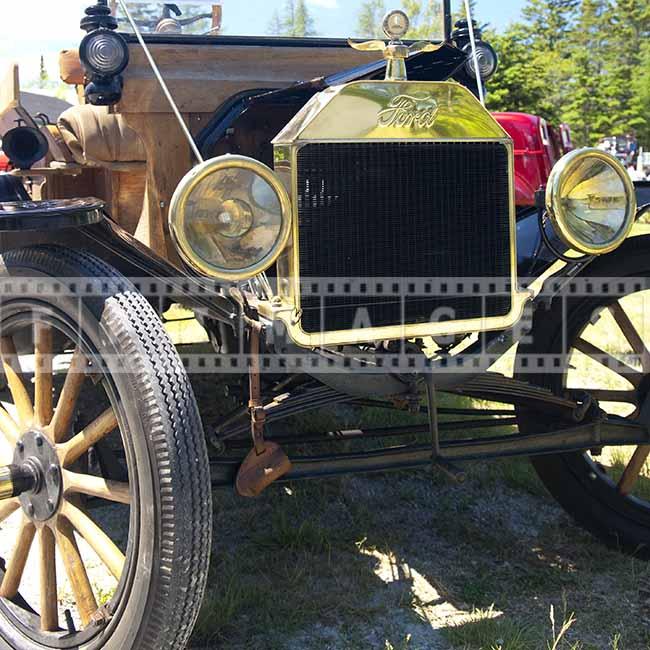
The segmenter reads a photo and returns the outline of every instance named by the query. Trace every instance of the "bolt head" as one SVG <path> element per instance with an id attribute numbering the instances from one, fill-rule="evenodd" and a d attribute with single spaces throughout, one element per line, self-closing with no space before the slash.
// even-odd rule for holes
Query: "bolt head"
<path id="1" fill-rule="evenodd" d="M 22 439 L 17 441 L 16 446 L 19 452 L 22 453 L 24 452 L 24 443 Z"/>
<path id="2" fill-rule="evenodd" d="M 34 506 L 32 502 L 29 502 L 27 505 L 27 512 L 30 517 L 34 515 Z"/>
<path id="3" fill-rule="evenodd" d="M 50 499 L 48 499 L 47 504 L 48 511 L 51 513 L 53 513 L 55 509 L 55 505 L 54 502 Z"/>
<path id="4" fill-rule="evenodd" d="M 36 443 L 38 447 L 44 446 L 43 445 L 43 440 L 42 436 L 38 435 L 35 438 Z"/>
<path id="5" fill-rule="evenodd" d="M 56 484 L 58 484 L 60 479 L 60 472 L 58 466 L 54 464 L 50 466 L 49 471 L 50 477 L 52 481 Z"/>

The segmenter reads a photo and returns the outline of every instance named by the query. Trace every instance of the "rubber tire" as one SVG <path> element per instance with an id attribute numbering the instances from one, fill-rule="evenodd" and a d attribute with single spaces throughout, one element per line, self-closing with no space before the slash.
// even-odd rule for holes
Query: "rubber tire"
<path id="1" fill-rule="evenodd" d="M 156 312 L 137 290 L 111 267 L 92 255 L 55 246 L 38 246 L 4 253 L 0 261 L 3 276 L 27 275 L 60 278 L 109 278 L 100 297 L 84 298 L 81 329 L 102 352 L 118 353 L 126 365 L 126 372 L 112 376 L 126 416 L 128 433 L 135 454 L 139 500 L 138 542 L 130 591 L 119 620 L 114 619 L 99 635 L 80 647 L 113 650 L 175 650 L 185 647 L 199 612 L 207 579 L 211 544 L 212 512 L 209 465 L 205 440 L 197 405 L 184 367 Z M 0 647 L 28 649 L 45 647 L 27 638 L 4 618 L 0 616 Z M 56 309 L 69 315 L 77 302 L 64 297 L 37 298 L 48 301 Z"/>
<path id="2" fill-rule="evenodd" d="M 611 487 L 604 480 L 591 478 L 592 468 L 581 452 L 533 457 L 531 461 L 539 477 L 553 497 L 578 523 L 612 548 L 650 560 L 650 508 L 642 508 L 631 499 L 615 495 Z M 638 237 L 629 240 L 616 253 L 604 257 L 588 266 L 580 277 L 609 278 L 638 277 L 650 278 L 650 238 Z M 555 299 L 550 310 L 539 310 L 535 316 L 531 342 L 518 350 L 518 359 L 525 354 L 556 353 L 561 352 L 562 301 Z M 569 341 L 582 329 L 596 307 L 603 302 L 596 299 L 575 299 L 567 299 L 566 321 Z M 522 433 L 531 433 L 563 426 L 575 426 L 575 423 L 546 420 L 538 414 L 518 409 L 519 428 Z M 561 374 L 516 374 L 519 379 L 561 392 Z M 617 294 L 612 292 L 611 297 L 615 298 Z"/>

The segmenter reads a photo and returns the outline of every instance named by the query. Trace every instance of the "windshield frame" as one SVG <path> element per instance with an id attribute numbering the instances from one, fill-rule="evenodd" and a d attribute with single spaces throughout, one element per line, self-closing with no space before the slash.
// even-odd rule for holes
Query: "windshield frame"
<path id="1" fill-rule="evenodd" d="M 179 44 L 220 43 L 226 45 L 253 45 L 257 43 L 291 47 L 348 47 L 347 37 L 332 37 L 310 36 L 301 37 L 266 35 L 208 34 L 170 33 L 159 33 L 151 31 L 143 31 L 142 35 L 147 42 L 163 44 Z M 443 12 L 443 40 L 431 39 L 435 43 L 445 42 L 449 43 L 452 39 L 453 22 L 451 0 L 441 0 Z M 124 31 L 118 28 L 118 32 L 129 42 L 137 42 L 136 36 L 130 31 Z M 404 43 L 413 43 L 413 39 L 404 39 Z"/>

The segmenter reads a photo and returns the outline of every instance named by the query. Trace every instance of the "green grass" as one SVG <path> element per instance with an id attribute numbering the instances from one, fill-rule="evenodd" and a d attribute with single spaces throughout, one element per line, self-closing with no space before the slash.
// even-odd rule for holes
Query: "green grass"
<path id="1" fill-rule="evenodd" d="M 510 459 L 496 462 L 466 465 L 467 483 L 456 486 L 441 472 L 421 471 L 274 486 L 257 500 L 243 500 L 224 490 L 215 494 L 215 548 L 209 590 L 193 639 L 194 646 L 218 650 L 226 648 L 328 650 L 650 650 L 650 624 L 647 620 L 649 565 L 607 549 L 563 514 L 542 486 L 527 459 Z M 280 430 L 318 432 L 348 427 L 397 425 L 426 420 L 403 412 L 339 407 L 282 421 Z M 577 384 L 621 388 L 619 379 L 591 360 L 578 356 L 570 377 Z M 588 334 L 614 355 L 629 354 L 625 342 L 605 315 Z M 207 381 L 195 378 L 201 385 L 202 411 L 209 422 L 223 411 Z M 622 469 L 632 449 L 605 450 L 599 460 L 609 467 L 614 478 Z M 650 473 L 644 472 L 636 494 L 650 498 Z M 442 394 L 443 406 L 468 406 L 468 400 Z M 499 363 L 505 373 L 512 367 L 512 352 Z M 638 305 L 629 308 L 635 323 L 644 313 Z M 554 632 L 549 617 L 551 604 L 557 614 Z M 612 330 L 611 338 L 602 339 L 601 327 Z M 560 634 L 565 621 L 572 624 Z"/>
<path id="2" fill-rule="evenodd" d="M 541 634 L 539 630 L 528 624 L 511 621 L 491 608 L 475 610 L 471 614 L 468 621 L 448 628 L 444 632 L 445 637 L 456 648 L 464 650 L 531 650 L 538 647 L 541 641 Z"/>

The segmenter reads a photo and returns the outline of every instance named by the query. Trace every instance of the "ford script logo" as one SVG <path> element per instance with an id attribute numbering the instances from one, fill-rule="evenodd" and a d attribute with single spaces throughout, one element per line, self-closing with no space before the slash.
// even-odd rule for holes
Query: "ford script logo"
<path id="1" fill-rule="evenodd" d="M 378 115 L 378 125 L 382 127 L 431 128 L 434 124 L 439 111 L 439 105 L 433 97 L 424 93 L 413 95 L 402 94 L 393 98 L 385 109 L 381 110 Z"/>

